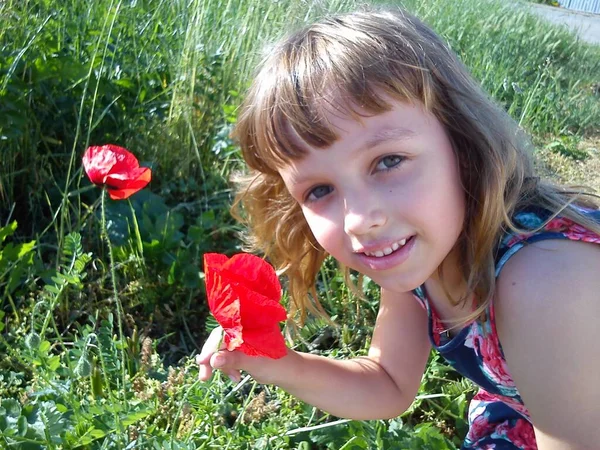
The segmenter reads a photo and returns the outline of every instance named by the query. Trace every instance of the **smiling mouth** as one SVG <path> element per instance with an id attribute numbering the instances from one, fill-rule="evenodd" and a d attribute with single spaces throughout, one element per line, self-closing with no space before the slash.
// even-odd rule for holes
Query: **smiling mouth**
<path id="1" fill-rule="evenodd" d="M 406 238 L 394 243 L 390 246 L 384 248 L 380 250 L 373 252 L 363 252 L 366 256 L 378 258 L 382 258 L 391 254 L 392 254 L 406 245 L 406 243 L 412 239 L 412 237 L 406 239 Z"/>

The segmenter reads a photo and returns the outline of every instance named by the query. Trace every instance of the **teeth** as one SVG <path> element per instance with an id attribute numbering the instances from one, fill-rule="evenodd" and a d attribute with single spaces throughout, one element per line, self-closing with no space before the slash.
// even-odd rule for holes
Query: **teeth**
<path id="1" fill-rule="evenodd" d="M 386 256 L 394 252 L 400 248 L 401 247 L 405 245 L 407 239 L 402 239 L 401 241 L 392 244 L 391 247 L 387 247 L 381 250 L 379 250 L 375 252 L 365 252 L 365 254 L 369 256 L 380 257 Z"/>

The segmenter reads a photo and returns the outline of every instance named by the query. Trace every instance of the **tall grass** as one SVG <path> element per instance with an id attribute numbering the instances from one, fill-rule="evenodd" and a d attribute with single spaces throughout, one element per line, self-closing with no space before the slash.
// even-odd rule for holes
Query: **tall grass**
<path id="1" fill-rule="evenodd" d="M 548 23 L 538 17 L 520 2 L 500 2 L 487 0 L 447 2 L 442 0 L 429 0 L 424 2 L 405 0 L 405 5 L 445 37 L 472 73 L 495 100 L 502 104 L 516 120 L 532 134 L 541 135 L 592 134 L 600 132 L 600 103 L 592 88 L 597 84 L 600 71 L 600 46 L 585 43 L 566 27 Z"/>
<path id="2" fill-rule="evenodd" d="M 352 3 L 348 0 L 334 0 L 321 2 L 216 0 L 134 1 L 101 0 L 92 2 L 65 1 L 3 2 L 0 18 L 0 131 L 2 150 L 0 158 L 0 205 L 6 210 L 16 203 L 15 215 L 30 226 L 29 231 L 42 229 L 45 221 L 59 209 L 68 209 L 63 198 L 80 187 L 80 172 L 70 170 L 83 149 L 91 143 L 116 142 L 131 148 L 151 162 L 162 177 L 202 177 L 214 160 L 211 150 L 219 129 L 227 123 L 227 105 L 236 105 L 237 92 L 243 89 L 256 60 L 262 42 L 290 25 L 329 10 L 348 8 Z M 75 197 L 68 197 L 75 214 L 65 220 L 77 230 L 81 209 L 72 204 Z M 38 195 L 30 196 L 26 193 L 40 187 Z"/>

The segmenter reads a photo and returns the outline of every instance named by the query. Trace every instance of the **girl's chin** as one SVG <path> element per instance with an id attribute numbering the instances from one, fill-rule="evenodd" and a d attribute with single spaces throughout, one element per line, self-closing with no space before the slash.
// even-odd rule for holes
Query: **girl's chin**
<path id="1" fill-rule="evenodd" d="M 397 293 L 399 294 L 413 291 L 423 285 L 427 278 L 418 276 L 410 277 L 393 276 L 393 275 L 386 277 L 377 276 L 377 274 L 364 274 L 373 280 L 376 284 L 387 291 Z"/>

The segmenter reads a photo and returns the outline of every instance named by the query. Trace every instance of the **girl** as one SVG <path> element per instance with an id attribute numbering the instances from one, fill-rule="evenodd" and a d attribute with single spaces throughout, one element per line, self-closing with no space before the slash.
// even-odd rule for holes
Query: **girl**
<path id="1" fill-rule="evenodd" d="M 239 196 L 253 249 L 264 254 L 289 280 L 290 316 L 304 319 L 306 311 L 319 312 L 314 283 L 322 261 L 330 254 L 346 268 L 365 274 L 381 286 L 381 303 L 368 356 L 345 361 L 292 351 L 280 360 L 249 357 L 241 353 L 215 349 L 220 330 L 212 334 L 197 359 L 203 381 L 216 367 L 238 380 L 241 368 L 261 382 L 277 385 L 301 399 L 337 416 L 358 419 L 392 418 L 404 412 L 415 398 L 432 345 L 461 373 L 482 387 L 470 407 L 465 449 L 597 449 L 600 442 L 600 357 L 595 343 L 597 318 L 600 314 L 600 215 L 589 196 L 544 183 L 534 175 L 525 140 L 509 116 L 490 101 L 439 37 L 416 18 L 404 12 L 362 12 L 333 17 L 314 24 L 282 41 L 265 61 L 246 98 L 235 133 L 251 173 L 241 181 Z"/>

